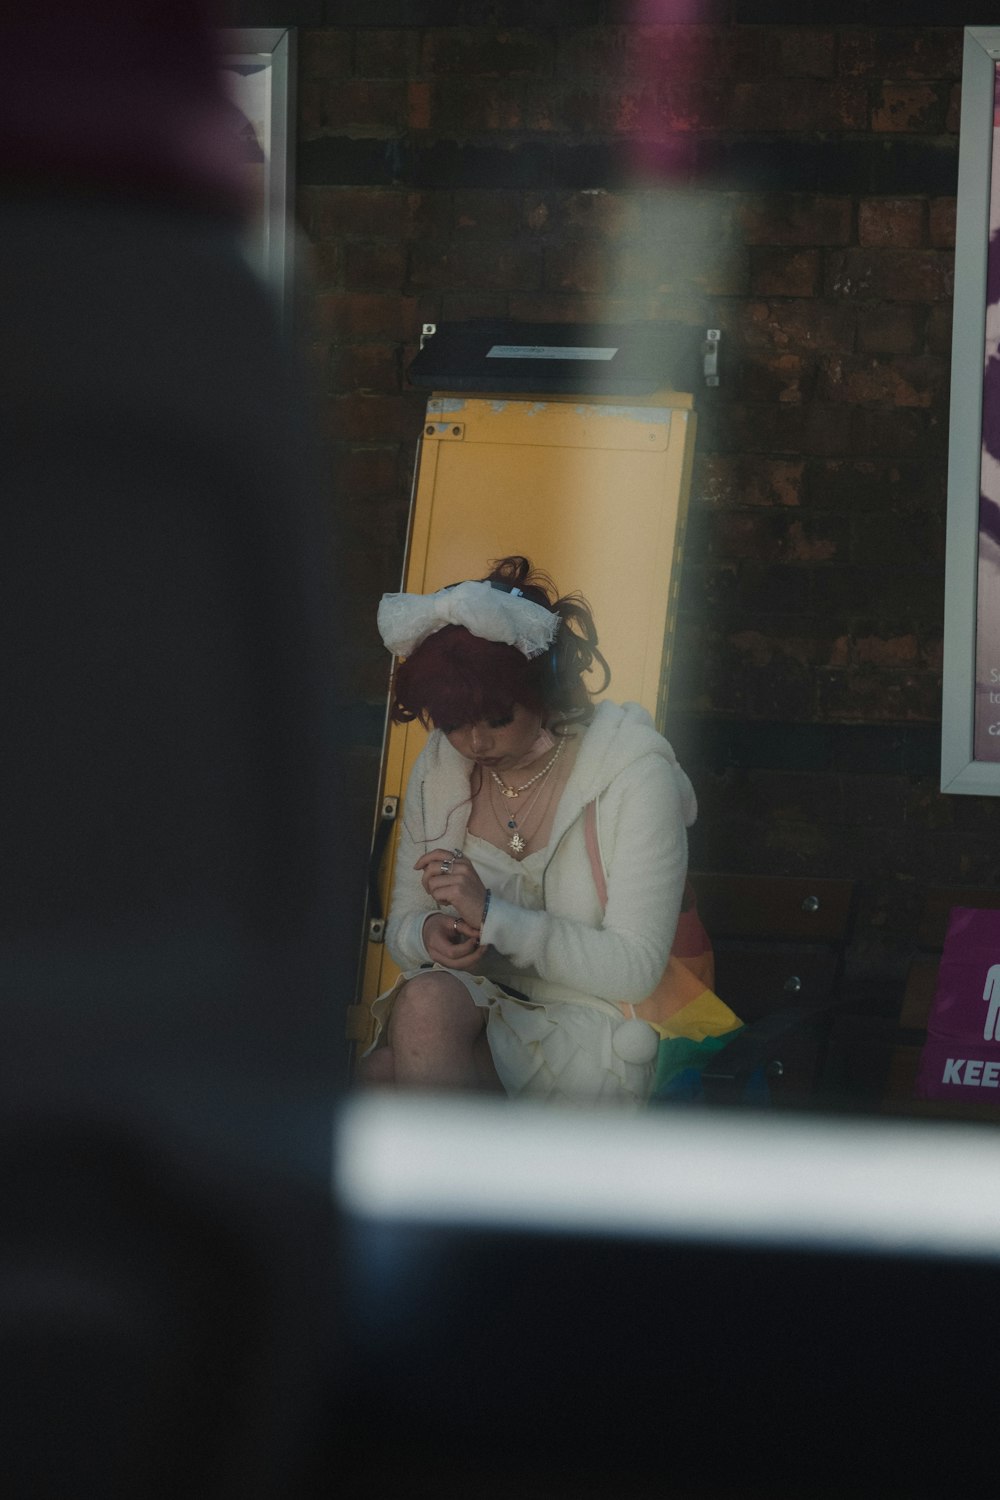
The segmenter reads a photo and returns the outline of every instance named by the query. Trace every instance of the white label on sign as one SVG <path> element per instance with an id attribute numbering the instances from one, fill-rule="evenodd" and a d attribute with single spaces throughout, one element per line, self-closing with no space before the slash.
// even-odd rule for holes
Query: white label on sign
<path id="1" fill-rule="evenodd" d="M 577 360 L 610 360 L 619 352 L 617 348 L 593 348 L 576 346 L 506 345 L 493 345 L 487 353 L 486 358 Z"/>

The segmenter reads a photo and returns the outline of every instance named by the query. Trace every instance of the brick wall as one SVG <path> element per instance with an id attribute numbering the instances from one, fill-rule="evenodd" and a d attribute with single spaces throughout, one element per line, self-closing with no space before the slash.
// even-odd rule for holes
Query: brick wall
<path id="1" fill-rule="evenodd" d="M 387 672 L 373 632 L 373 601 L 399 579 L 411 466 L 424 398 L 406 385 L 421 322 L 493 315 L 535 320 L 678 319 L 725 330 L 725 380 L 703 409 L 672 695 L 672 731 L 694 774 L 703 807 L 693 857 L 703 867 L 856 875 L 864 884 L 862 923 L 851 969 L 860 984 L 886 983 L 886 1008 L 905 963 L 922 886 L 930 879 L 1000 880 L 996 803 L 937 794 L 948 392 L 961 33 L 923 0 L 840 0 L 540 0 L 533 3 L 310 0 L 280 17 L 301 22 L 299 209 L 315 258 L 311 348 L 323 388 L 346 566 L 345 680 L 358 735 L 358 802 L 369 796 Z M 228 19 L 262 23 L 267 7 L 241 4 Z"/>

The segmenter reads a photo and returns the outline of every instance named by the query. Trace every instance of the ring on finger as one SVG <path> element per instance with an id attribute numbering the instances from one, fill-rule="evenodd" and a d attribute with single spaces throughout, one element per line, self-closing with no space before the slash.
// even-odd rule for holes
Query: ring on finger
<path id="1" fill-rule="evenodd" d="M 440 873 L 447 874 L 451 872 L 453 861 L 450 859 L 441 861 L 440 868 Z"/>

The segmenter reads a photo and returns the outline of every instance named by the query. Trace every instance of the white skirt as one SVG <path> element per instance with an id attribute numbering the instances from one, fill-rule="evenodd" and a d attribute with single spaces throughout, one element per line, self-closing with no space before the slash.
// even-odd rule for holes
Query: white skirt
<path id="1" fill-rule="evenodd" d="M 434 969 L 450 974 L 465 987 L 476 1006 L 488 1012 L 486 1034 L 496 1072 L 508 1096 L 547 1100 L 554 1103 L 613 1105 L 638 1110 L 647 1102 L 653 1083 L 656 1062 L 634 1063 L 625 1061 L 613 1050 L 613 1035 L 622 1022 L 621 1012 L 608 1002 L 585 996 L 569 1001 L 519 999 L 494 980 L 434 964 L 402 973 L 394 985 L 371 1004 L 378 1031 L 369 1052 L 385 1042 L 385 1029 L 397 994 L 406 981 Z"/>

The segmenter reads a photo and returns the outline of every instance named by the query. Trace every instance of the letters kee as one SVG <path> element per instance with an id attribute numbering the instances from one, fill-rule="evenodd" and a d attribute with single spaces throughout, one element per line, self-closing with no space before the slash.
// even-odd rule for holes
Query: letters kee
<path id="1" fill-rule="evenodd" d="M 946 1060 L 941 1083 L 954 1085 L 996 1088 L 1000 1087 L 1000 1061 L 988 1062 L 958 1058 L 950 1058 Z"/>

